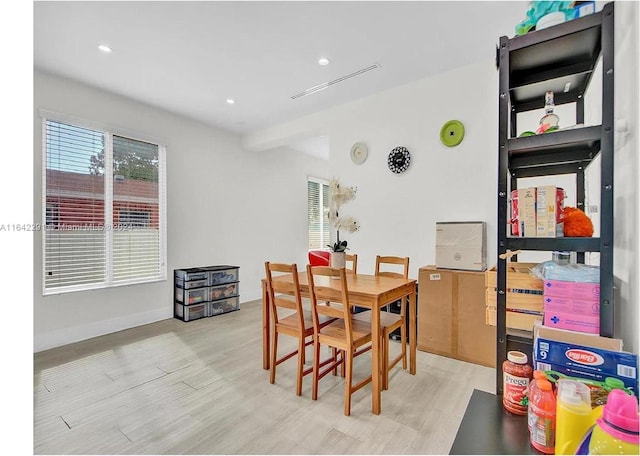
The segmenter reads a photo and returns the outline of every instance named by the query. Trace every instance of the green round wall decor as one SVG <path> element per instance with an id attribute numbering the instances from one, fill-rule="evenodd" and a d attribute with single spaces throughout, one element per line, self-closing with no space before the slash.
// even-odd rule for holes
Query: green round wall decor
<path id="1" fill-rule="evenodd" d="M 440 139 L 443 144 L 448 147 L 453 147 L 459 145 L 462 141 L 464 137 L 464 126 L 460 121 L 456 120 L 450 120 L 445 123 L 442 127 L 440 131 Z"/>

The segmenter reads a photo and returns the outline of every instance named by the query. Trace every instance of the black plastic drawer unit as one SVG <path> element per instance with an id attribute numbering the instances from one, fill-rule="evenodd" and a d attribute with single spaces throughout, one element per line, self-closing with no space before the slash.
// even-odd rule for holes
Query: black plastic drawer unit
<path id="1" fill-rule="evenodd" d="M 174 317 L 186 322 L 197 319 L 219 315 L 240 309 L 239 298 L 239 267 L 227 265 L 210 266 L 174 270 Z"/>

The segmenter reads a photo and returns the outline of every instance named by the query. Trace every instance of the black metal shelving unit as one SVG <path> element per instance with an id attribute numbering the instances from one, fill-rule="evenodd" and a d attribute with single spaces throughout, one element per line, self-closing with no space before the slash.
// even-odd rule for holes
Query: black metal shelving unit
<path id="1" fill-rule="evenodd" d="M 498 175 L 497 348 L 496 391 L 502 395 L 502 363 L 506 358 L 507 351 L 515 349 L 531 353 L 533 340 L 530 332 L 507 330 L 506 325 L 506 260 L 499 257 L 508 251 L 521 250 L 547 251 L 566 250 L 578 252 L 578 262 L 584 262 L 584 252 L 600 252 L 600 336 L 613 337 L 614 306 L 613 293 L 613 201 L 614 41 L 614 3 L 607 3 L 600 12 L 514 38 L 501 37 L 496 57 L 499 74 L 499 162 Z M 576 174 L 577 206 L 584 210 L 585 189 L 584 170 L 598 154 L 600 158 L 600 238 L 522 238 L 510 237 L 507 232 L 509 210 L 508 206 L 510 191 L 516 189 L 518 178 L 564 174 Z M 543 108 L 545 91 L 553 91 L 556 105 L 576 103 L 576 124 L 584 123 L 584 95 L 600 58 L 602 58 L 602 125 L 565 130 L 517 139 L 517 113 Z"/>

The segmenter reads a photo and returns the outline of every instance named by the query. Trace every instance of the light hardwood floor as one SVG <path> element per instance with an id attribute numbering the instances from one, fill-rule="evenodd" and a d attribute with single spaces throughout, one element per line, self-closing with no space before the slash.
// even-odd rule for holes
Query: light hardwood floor
<path id="1" fill-rule="evenodd" d="M 318 401 L 310 400 L 311 378 L 305 376 L 302 397 L 295 396 L 295 363 L 293 359 L 278 366 L 276 384 L 270 385 L 268 372 L 262 369 L 260 300 L 242 304 L 240 311 L 186 323 L 170 319 L 34 354 L 34 454 L 448 454 L 473 388 L 494 392 L 495 374 L 492 369 L 418 351 L 416 376 L 398 367 L 392 371 L 389 390 L 382 394 L 382 415 L 371 415 L 371 385 L 353 394 L 350 418 L 343 415 L 343 383 L 340 377 L 327 376 L 321 380 Z M 363 378 L 370 370 L 370 357 L 365 355 L 356 360 L 353 379 Z M 294 338 L 281 337 L 281 350 L 294 347 Z M 399 350 L 399 342 L 391 342 L 392 350 Z"/>

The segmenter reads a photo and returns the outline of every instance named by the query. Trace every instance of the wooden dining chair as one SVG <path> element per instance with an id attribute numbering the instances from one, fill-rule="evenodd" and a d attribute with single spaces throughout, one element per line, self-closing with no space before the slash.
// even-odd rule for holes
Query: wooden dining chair
<path id="1" fill-rule="evenodd" d="M 303 377 L 313 372 L 313 366 L 304 370 L 305 358 L 305 347 L 312 344 L 314 329 L 311 312 L 305 312 L 303 308 L 298 275 L 296 264 L 273 263 L 266 261 L 265 267 L 267 290 L 273 323 L 270 370 L 270 383 L 274 385 L 276 377 L 276 366 L 297 355 L 296 393 L 299 397 L 302 393 L 302 385 Z M 293 351 L 278 357 L 278 339 L 280 334 L 298 338 L 298 348 Z M 324 318 L 319 325 L 323 326 L 329 323 L 334 319 Z M 281 275 L 285 280 L 273 280 Z"/>
<path id="2" fill-rule="evenodd" d="M 382 353 L 383 357 L 382 364 L 382 381 L 383 389 L 387 390 L 389 382 L 389 371 L 402 360 L 402 369 L 407 370 L 407 362 L 406 343 L 407 337 L 406 316 L 406 299 L 403 298 L 400 302 L 400 313 L 380 312 L 381 337 Z M 375 275 L 408 279 L 410 257 L 384 256 L 376 255 Z M 389 341 L 391 333 L 400 327 L 401 341 L 401 353 L 390 362 L 389 359 L 389 350 L 390 346 Z M 371 323 L 371 310 L 355 314 L 354 318 Z"/>
<path id="3" fill-rule="evenodd" d="M 345 267 L 347 271 L 347 272 L 351 272 L 355 274 L 357 274 L 357 254 L 345 254 L 345 260 L 346 264 Z M 346 267 L 350 264 L 350 267 Z"/>
<path id="4" fill-rule="evenodd" d="M 371 331 L 370 326 L 364 322 L 352 319 L 349 302 L 346 274 L 345 268 L 335 268 L 307 265 L 307 274 L 311 299 L 312 315 L 314 326 L 314 358 L 312 399 L 317 401 L 319 385 L 319 380 L 342 363 L 344 364 L 345 378 L 344 401 L 344 414 L 349 417 L 351 406 L 351 395 L 372 381 L 371 375 L 353 385 L 353 362 L 355 357 L 371 350 Z M 338 357 L 322 371 L 319 361 L 320 345 L 325 345 L 340 350 Z M 319 324 L 321 316 L 332 317 L 335 321 L 325 326 Z"/>

